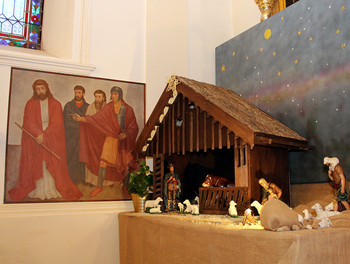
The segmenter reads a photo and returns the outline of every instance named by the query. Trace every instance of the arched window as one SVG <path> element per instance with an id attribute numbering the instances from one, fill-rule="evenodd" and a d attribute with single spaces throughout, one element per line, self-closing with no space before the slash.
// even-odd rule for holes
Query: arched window
<path id="1" fill-rule="evenodd" d="M 41 34 L 43 11 L 43 4 L 44 0 L 0 0 L 0 45 L 13 46 L 34 49 L 40 49 L 41 45 Z"/>

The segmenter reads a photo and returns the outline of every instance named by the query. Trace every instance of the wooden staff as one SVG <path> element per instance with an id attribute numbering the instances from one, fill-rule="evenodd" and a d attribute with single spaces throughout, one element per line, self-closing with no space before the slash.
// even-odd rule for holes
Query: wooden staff
<path id="1" fill-rule="evenodd" d="M 36 141 L 36 138 L 29 132 L 16 122 L 14 123 L 23 131 L 27 134 L 34 140 Z M 53 151 L 43 144 L 40 144 L 42 147 L 48 151 L 57 158 L 61 160 L 61 158 L 55 153 Z"/>

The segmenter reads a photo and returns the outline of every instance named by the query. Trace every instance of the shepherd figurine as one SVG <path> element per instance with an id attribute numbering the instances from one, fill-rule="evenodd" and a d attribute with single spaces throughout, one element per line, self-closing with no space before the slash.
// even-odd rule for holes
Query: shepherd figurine
<path id="1" fill-rule="evenodd" d="M 175 172 L 173 164 L 169 164 L 168 168 L 170 172 L 165 175 L 164 182 L 164 201 L 166 208 L 167 211 L 171 211 L 175 210 L 176 206 L 176 199 L 179 199 L 181 190 L 181 183 L 178 174 L 176 173 Z"/>

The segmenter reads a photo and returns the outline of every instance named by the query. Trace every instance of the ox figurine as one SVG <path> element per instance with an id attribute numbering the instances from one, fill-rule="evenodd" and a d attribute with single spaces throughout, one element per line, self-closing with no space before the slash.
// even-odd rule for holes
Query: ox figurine
<path id="1" fill-rule="evenodd" d="M 215 176 L 211 174 L 208 174 L 205 179 L 206 180 L 202 183 L 202 187 L 225 187 L 229 185 L 231 185 L 233 186 L 232 182 L 228 181 L 229 180 L 223 177 Z"/>

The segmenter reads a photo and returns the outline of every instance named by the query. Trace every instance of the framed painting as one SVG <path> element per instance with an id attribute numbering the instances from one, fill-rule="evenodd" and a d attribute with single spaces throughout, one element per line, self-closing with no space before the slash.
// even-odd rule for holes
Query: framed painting
<path id="1" fill-rule="evenodd" d="M 145 83 L 140 83 L 40 71 L 17 68 L 11 68 L 11 77 L 8 114 L 4 203 L 30 203 L 88 201 L 110 201 L 130 199 L 126 186 L 128 179 L 128 174 L 138 165 L 131 153 L 138 135 L 145 123 Z"/>

